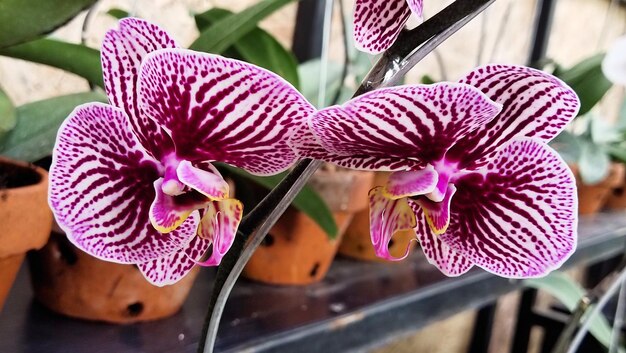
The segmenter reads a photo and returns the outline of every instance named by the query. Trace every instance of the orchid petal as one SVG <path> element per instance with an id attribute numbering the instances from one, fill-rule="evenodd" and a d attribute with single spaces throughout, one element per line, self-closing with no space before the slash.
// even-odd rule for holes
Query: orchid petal
<path id="1" fill-rule="evenodd" d="M 626 87 L 626 36 L 622 36 L 615 41 L 607 52 L 602 64 L 602 70 L 605 76 L 612 82 Z"/>
<path id="2" fill-rule="evenodd" d="M 219 201 L 211 202 L 206 208 L 198 232 L 199 237 L 213 244 L 213 250 L 211 255 L 206 261 L 198 262 L 199 265 L 206 266 L 215 266 L 220 264 L 222 258 L 232 246 L 237 230 L 243 214 L 243 205 L 239 200 L 233 199 L 227 199 Z"/>
<path id="3" fill-rule="evenodd" d="M 373 54 L 378 54 L 388 49 L 396 39 L 410 16 L 410 10 L 406 0 L 357 0 L 355 5 L 354 16 L 354 39 L 357 48 L 362 51 Z"/>
<path id="4" fill-rule="evenodd" d="M 131 125 L 133 130 L 146 150 L 154 157 L 160 160 L 164 155 L 173 150 L 173 146 L 169 138 L 155 122 L 140 112 L 137 91 L 137 81 L 141 63 L 144 57 L 149 53 L 159 49 L 173 48 L 177 46 L 174 40 L 161 28 L 153 24 L 137 18 L 124 18 L 119 21 L 119 29 L 107 31 L 102 46 L 101 57 L 105 87 L 110 103 L 115 106 L 123 109 L 130 118 Z"/>
<path id="5" fill-rule="evenodd" d="M 153 227 L 161 233 L 168 233 L 178 228 L 189 216 L 192 212 L 204 206 L 206 202 L 199 194 L 190 193 L 186 193 L 176 196 L 171 196 L 164 193 L 162 189 L 163 182 L 163 178 L 159 178 L 153 182 L 155 197 L 150 207 L 149 214 L 150 221 Z"/>
<path id="6" fill-rule="evenodd" d="M 457 189 L 451 208 L 450 228 L 439 238 L 454 250 L 477 265 L 500 276 L 519 278 L 542 276 L 559 267 L 574 251 L 576 244 L 577 212 L 577 198 L 575 180 L 569 168 L 556 152 L 543 143 L 527 139 L 512 141 L 501 149 L 493 160 L 482 171 L 467 174 L 455 181 Z"/>
<path id="7" fill-rule="evenodd" d="M 525 67 L 505 65 L 486 65 L 469 73 L 461 82 L 469 84 L 479 89 L 496 102 L 502 104 L 504 108 L 497 118 L 475 130 L 456 144 L 446 157 L 452 160 L 461 161 L 459 168 L 476 169 L 486 164 L 497 152 L 498 148 L 512 139 L 526 137 L 547 142 L 563 130 L 564 126 L 576 116 L 580 105 L 579 100 L 574 91 L 558 79 L 541 71 Z"/>
<path id="8" fill-rule="evenodd" d="M 193 237 L 189 243 L 185 247 L 165 256 L 147 262 L 141 263 L 137 265 L 139 269 L 147 280 L 152 284 L 158 286 L 162 286 L 175 284 L 188 274 L 193 268 L 198 260 L 205 254 L 211 243 L 197 237 Z"/>
<path id="9" fill-rule="evenodd" d="M 311 119 L 311 127 L 319 141 L 329 154 L 352 162 L 348 167 L 358 166 L 362 169 L 369 167 L 380 171 L 380 165 L 373 167 L 364 163 L 363 160 L 370 161 L 374 157 L 395 163 L 386 170 L 422 169 L 428 164 L 442 159 L 447 150 L 471 131 L 485 124 L 498 114 L 500 107 L 479 91 L 468 85 L 443 83 L 428 86 L 420 85 L 396 87 L 377 90 L 353 99 L 342 106 L 335 106 L 320 111 Z M 323 158 L 329 162 L 333 158 Z"/>
<path id="10" fill-rule="evenodd" d="M 415 230 L 423 252 L 429 262 L 434 265 L 443 273 L 448 276 L 453 277 L 461 275 L 470 270 L 473 266 L 472 262 L 452 249 L 438 238 L 437 234 L 434 234 L 425 217 L 421 207 L 411 200 L 409 202 L 416 214 L 417 222 Z"/>
<path id="11" fill-rule="evenodd" d="M 201 193 L 212 200 L 221 200 L 228 197 L 229 193 L 229 185 L 215 168 L 211 168 L 211 171 L 207 171 L 193 166 L 190 161 L 181 161 L 177 169 L 177 176 L 180 181 L 189 187 Z"/>
<path id="12" fill-rule="evenodd" d="M 314 112 L 314 108 L 287 82 L 273 73 L 249 64 L 214 55 L 179 49 L 166 49 L 148 55 L 142 64 L 139 85 L 140 104 L 143 111 L 166 129 L 174 141 L 177 157 L 191 161 L 217 160 L 228 163 L 258 175 L 274 174 L 290 167 L 296 160 L 295 154 L 288 145 L 291 133 Z"/>
<path id="13" fill-rule="evenodd" d="M 412 13 L 417 17 L 421 19 L 423 16 L 423 0 L 407 0 L 408 5 L 411 10 Z"/>
<path id="14" fill-rule="evenodd" d="M 426 194 L 432 192 L 438 181 L 438 175 L 434 168 L 429 164 L 425 169 L 413 171 L 405 171 L 395 172 L 390 175 L 387 184 L 384 188 L 383 191 L 386 196 L 392 199 L 397 199 L 409 196 L 414 196 Z"/>
<path id="15" fill-rule="evenodd" d="M 398 258 L 393 257 L 389 252 L 388 246 L 391 239 L 395 232 L 414 228 L 416 224 L 415 214 L 409 205 L 406 198 L 393 200 L 385 196 L 383 191 L 383 187 L 378 187 L 371 190 L 369 194 L 370 206 L 370 223 L 371 239 L 377 256 L 392 261 L 398 261 L 407 257 L 410 249 L 410 245 L 408 245 L 405 253 L 402 257 Z"/>
<path id="16" fill-rule="evenodd" d="M 443 199 L 441 202 L 434 202 L 427 198 L 421 198 L 415 201 L 422 209 L 425 218 L 432 231 L 435 235 L 442 235 L 447 229 L 450 222 L 450 206 L 453 195 L 456 191 L 456 187 L 450 183 Z"/>
<path id="17" fill-rule="evenodd" d="M 174 251 L 187 243 L 190 237 L 194 235 L 199 221 L 198 217 L 191 217 L 176 231 L 166 235 L 158 233 L 150 224 L 149 215 L 150 204 L 155 196 L 152 184 L 158 177 L 158 163 L 144 152 L 138 140 L 133 134 L 124 111 L 103 104 L 91 103 L 77 107 L 64 122 L 59 131 L 50 172 L 49 202 L 59 224 L 74 244 L 85 251 L 99 258 L 120 263 L 136 263 L 148 261 Z"/>

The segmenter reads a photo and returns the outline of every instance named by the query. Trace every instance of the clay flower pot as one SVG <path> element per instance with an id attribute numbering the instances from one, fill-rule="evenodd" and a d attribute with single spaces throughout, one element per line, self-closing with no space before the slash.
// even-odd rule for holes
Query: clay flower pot
<path id="1" fill-rule="evenodd" d="M 52 214 L 47 203 L 48 175 L 46 171 L 40 168 L 24 163 L 13 161 L 0 157 L 0 223 L 2 227 L 0 234 L 0 311 L 2 307 L 22 262 L 27 251 L 40 248 L 47 242 L 52 223 Z"/>
<path id="2" fill-rule="evenodd" d="M 290 207 L 272 229 L 246 266 L 243 273 L 247 278 L 267 283 L 285 285 L 304 285 L 320 281 L 324 278 L 334 258 L 343 233 L 353 216 L 355 212 L 367 208 L 367 192 L 371 184 L 374 174 L 370 172 L 339 170 L 334 171 L 320 170 L 313 177 L 310 184 L 321 196 L 327 203 L 332 212 L 338 227 L 338 233 L 336 239 L 330 239 L 324 231 L 311 219 L 306 215 Z"/>
<path id="3" fill-rule="evenodd" d="M 342 239 L 339 249 L 340 254 L 351 258 L 368 261 L 389 262 L 386 260 L 378 257 L 375 253 L 370 234 L 369 205 L 367 208 L 357 213 L 352 220 L 347 229 Z M 390 254 L 395 257 L 400 257 L 404 255 L 408 245 L 414 247 L 417 242 L 410 242 L 416 239 L 414 230 L 399 231 L 395 234 L 389 244 Z M 384 185 L 387 181 L 389 173 L 383 172 L 376 172 L 373 182 L 370 189 L 376 186 Z"/>
<path id="4" fill-rule="evenodd" d="M 626 209 L 626 176 L 621 181 L 620 185 L 619 185 L 612 190 L 607 200 L 605 205 L 607 209 L 614 210 L 622 210 Z"/>
<path id="5" fill-rule="evenodd" d="M 597 184 L 589 185 L 583 184 L 579 175 L 577 166 L 570 166 L 576 177 L 577 182 L 579 209 L 579 214 L 584 215 L 595 214 L 602 208 L 610 195 L 611 191 L 622 184 L 625 176 L 625 168 L 623 164 L 616 163 L 612 163 L 608 174 L 606 178 Z"/>
<path id="6" fill-rule="evenodd" d="M 80 250 L 70 243 L 64 234 L 53 232 L 49 242 L 41 250 L 29 255 L 32 282 L 36 299 L 51 310 L 64 315 L 77 318 L 115 323 L 130 323 L 154 320 L 170 316 L 179 311 L 187 296 L 198 273 L 197 267 L 175 285 L 157 287 L 147 282 L 136 266 L 118 264 L 100 260 Z"/>

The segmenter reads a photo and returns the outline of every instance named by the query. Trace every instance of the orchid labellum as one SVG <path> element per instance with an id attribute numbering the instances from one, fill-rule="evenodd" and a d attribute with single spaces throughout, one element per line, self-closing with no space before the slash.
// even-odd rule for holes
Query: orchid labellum
<path id="1" fill-rule="evenodd" d="M 359 50 L 373 54 L 378 54 L 388 49 L 395 41 L 412 13 L 420 19 L 422 18 L 423 4 L 422 0 L 356 0 L 354 15 L 354 37 L 356 45 Z"/>
<path id="2" fill-rule="evenodd" d="M 285 170 L 295 162 L 295 155 L 286 143 L 290 131 L 315 110 L 293 87 L 277 76 L 252 65 L 216 56 L 179 49 L 167 33 L 153 24 L 133 18 L 120 21 L 119 29 L 107 32 L 102 49 L 102 64 L 106 91 L 110 104 L 91 103 L 77 107 L 64 123 L 59 132 L 50 173 L 50 204 L 58 222 L 73 243 L 90 254 L 108 261 L 137 265 L 147 279 L 158 286 L 179 281 L 196 264 L 217 265 L 232 243 L 242 216 L 242 204 L 229 196 L 229 186 L 211 163 L 219 160 L 258 175 L 272 174 Z"/>
<path id="3" fill-rule="evenodd" d="M 443 272 L 453 276 L 467 272 L 474 264 L 504 277 L 530 277 L 543 275 L 559 266 L 574 250 L 576 244 L 577 202 L 574 176 L 559 155 L 546 144 L 575 116 L 579 107 L 578 98 L 572 90 L 556 78 L 529 68 L 500 65 L 489 65 L 474 70 L 458 83 L 444 83 L 427 86 L 404 86 L 374 91 L 337 106 L 322 110 L 309 121 L 314 139 L 293 144 L 303 154 L 357 169 L 393 171 L 387 184 L 370 191 L 371 236 L 378 257 L 393 260 L 387 247 L 395 231 L 413 228 L 427 258 Z"/>

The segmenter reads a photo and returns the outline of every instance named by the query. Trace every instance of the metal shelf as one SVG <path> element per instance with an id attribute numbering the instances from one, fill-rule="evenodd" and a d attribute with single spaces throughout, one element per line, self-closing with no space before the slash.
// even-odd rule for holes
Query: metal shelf
<path id="1" fill-rule="evenodd" d="M 521 282 L 499 278 L 479 269 L 457 278 L 447 278 L 426 262 L 418 250 L 409 259 L 398 264 L 365 263 L 340 258 L 335 261 L 328 276 L 323 282 L 306 287 L 279 287 L 260 284 L 242 279 L 235 288 L 225 312 L 217 343 L 217 352 L 240 352 L 246 350 L 257 352 L 334 352 L 359 351 L 376 346 L 408 331 L 415 330 L 464 310 L 478 308 L 506 293 L 518 289 Z M 214 270 L 203 268 L 182 311 L 173 317 L 161 321 L 122 326 L 76 320 L 54 314 L 32 300 L 27 268 L 23 268 L 0 316 L 0 351 L 10 353 L 119 353 L 142 352 L 152 353 L 195 352 L 206 307 L 208 303 Z M 626 213 L 612 213 L 581 219 L 579 226 L 579 242 L 577 251 L 565 266 L 588 264 L 612 257 L 622 252 L 626 243 Z"/>

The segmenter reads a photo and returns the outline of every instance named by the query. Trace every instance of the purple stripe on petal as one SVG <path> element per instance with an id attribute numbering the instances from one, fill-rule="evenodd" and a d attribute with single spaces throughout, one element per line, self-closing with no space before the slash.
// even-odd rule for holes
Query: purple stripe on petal
<path id="1" fill-rule="evenodd" d="M 50 174 L 49 202 L 58 222 L 75 245 L 98 258 L 121 263 L 137 263 L 154 259 L 180 248 L 194 234 L 199 221 L 197 216 L 190 218 L 176 231 L 166 235 L 158 233 L 150 224 L 148 212 L 155 194 L 152 184 L 158 177 L 159 164 L 145 153 L 131 130 L 126 115 L 120 110 L 104 104 L 92 103 L 77 107 L 60 128 L 55 146 Z"/>
<path id="2" fill-rule="evenodd" d="M 250 64 L 213 55 L 178 49 L 160 50 L 148 56 L 142 65 L 139 86 L 142 109 L 168 130 L 176 146 L 177 157 L 194 162 L 208 160 L 225 162 L 259 175 L 273 174 L 285 170 L 295 162 L 296 156 L 288 144 L 291 135 L 315 109 L 287 82 L 275 74 Z"/>
<path id="3" fill-rule="evenodd" d="M 184 247 L 170 254 L 157 259 L 142 263 L 137 265 L 144 276 L 151 284 L 158 286 L 162 286 L 174 284 L 180 280 L 192 270 L 198 260 L 205 254 L 211 244 L 205 240 L 198 237 L 193 237 L 189 243 Z"/>
<path id="4" fill-rule="evenodd" d="M 450 220 L 450 206 L 452 198 L 456 191 L 456 187 L 452 184 L 449 184 L 442 201 L 438 202 L 434 202 L 425 197 L 417 199 L 415 202 L 422 208 L 424 216 L 433 233 L 437 235 L 443 234 L 449 226 Z"/>
<path id="5" fill-rule="evenodd" d="M 132 128 L 142 144 L 155 158 L 160 159 L 165 155 L 173 150 L 172 143 L 156 123 L 140 112 L 137 91 L 137 81 L 141 63 L 144 57 L 149 53 L 159 49 L 177 47 L 175 41 L 163 30 L 158 26 L 137 18 L 125 18 L 119 21 L 119 29 L 107 31 L 102 45 L 101 58 L 106 92 L 111 104 L 123 109 L 130 118 Z"/>
<path id="6" fill-rule="evenodd" d="M 473 263 L 468 259 L 453 250 L 443 242 L 434 234 L 425 217 L 422 208 L 411 200 L 409 202 L 416 214 L 417 222 L 415 229 L 421 248 L 429 262 L 434 265 L 443 273 L 448 276 L 454 277 L 464 274 L 473 267 Z"/>
<path id="7" fill-rule="evenodd" d="M 220 264 L 222 258 L 230 248 L 237 233 L 237 230 L 243 214 L 243 205 L 239 200 L 232 199 L 211 202 L 206 208 L 198 232 L 198 236 L 213 244 L 213 249 L 212 253 L 208 259 L 197 264 L 204 266 L 216 266 Z"/>
<path id="8" fill-rule="evenodd" d="M 575 180 L 570 170 L 555 151 L 543 143 L 529 139 L 515 140 L 504 146 L 486 167 L 474 173 L 469 173 L 454 182 L 457 188 L 451 207 L 451 220 L 448 230 L 439 237 L 449 246 L 479 266 L 501 276 L 519 278 L 542 276 L 559 267 L 575 250 L 577 231 L 577 198 Z"/>
<path id="9" fill-rule="evenodd" d="M 228 184 L 217 170 L 209 164 L 211 168 L 210 171 L 200 169 L 195 167 L 188 161 L 183 161 L 178 165 L 177 172 L 178 179 L 187 186 L 201 193 L 212 200 L 220 200 L 228 197 L 229 193 L 229 186 Z"/>
<path id="10" fill-rule="evenodd" d="M 377 256 L 390 261 L 398 261 L 407 257 L 411 246 L 408 245 L 405 253 L 401 258 L 396 258 L 391 255 L 388 248 L 390 240 L 397 231 L 410 229 L 415 227 L 416 221 L 414 211 L 410 208 L 406 198 L 393 200 L 385 196 L 382 187 L 378 187 L 371 190 L 369 194 L 370 210 L 370 225 L 371 239 Z"/>
<path id="11" fill-rule="evenodd" d="M 346 168 L 361 170 L 374 170 L 387 171 L 410 170 L 420 169 L 422 165 L 420 162 L 404 158 L 390 158 L 361 156 L 354 158 L 350 156 L 340 156 L 327 151 L 321 144 L 307 124 L 302 124 L 291 137 L 289 144 L 299 158 L 310 158 L 322 160 L 333 163 Z"/>
<path id="12" fill-rule="evenodd" d="M 453 144 L 471 131 L 485 124 L 498 114 L 500 107 L 476 89 L 468 85 L 443 83 L 429 86 L 419 85 L 388 88 L 374 91 L 354 99 L 341 106 L 335 106 L 320 111 L 311 119 L 311 127 L 322 145 L 330 155 L 346 158 L 361 159 L 381 158 L 388 159 L 403 159 L 417 168 L 424 168 L 427 164 L 439 161 Z"/>
<path id="13" fill-rule="evenodd" d="M 410 14 L 410 10 L 406 0 L 357 0 L 355 5 L 354 16 L 354 39 L 359 50 L 373 54 L 381 53 L 390 47 L 396 39 L 408 19 Z"/>
<path id="14" fill-rule="evenodd" d="M 395 199 L 411 196 L 423 195 L 432 192 L 437 184 L 438 178 L 437 172 L 435 170 L 432 166 L 428 165 L 427 167 L 421 170 L 411 171 L 402 171 L 392 173 L 389 178 L 387 184 L 383 190 L 387 197 Z"/>
<path id="15" fill-rule="evenodd" d="M 529 137 L 540 141 L 547 142 L 560 133 L 566 124 L 576 116 L 580 105 L 578 98 L 573 90 L 556 78 L 544 72 L 525 67 L 505 65 L 488 65 L 476 69 L 468 74 L 461 82 L 469 84 L 479 89 L 493 100 L 503 105 L 503 110 L 496 118 L 473 132 L 457 143 L 447 156 L 451 160 L 462 161 L 460 168 L 475 169 L 485 164 L 493 157 L 500 146 L 515 138 Z"/>

